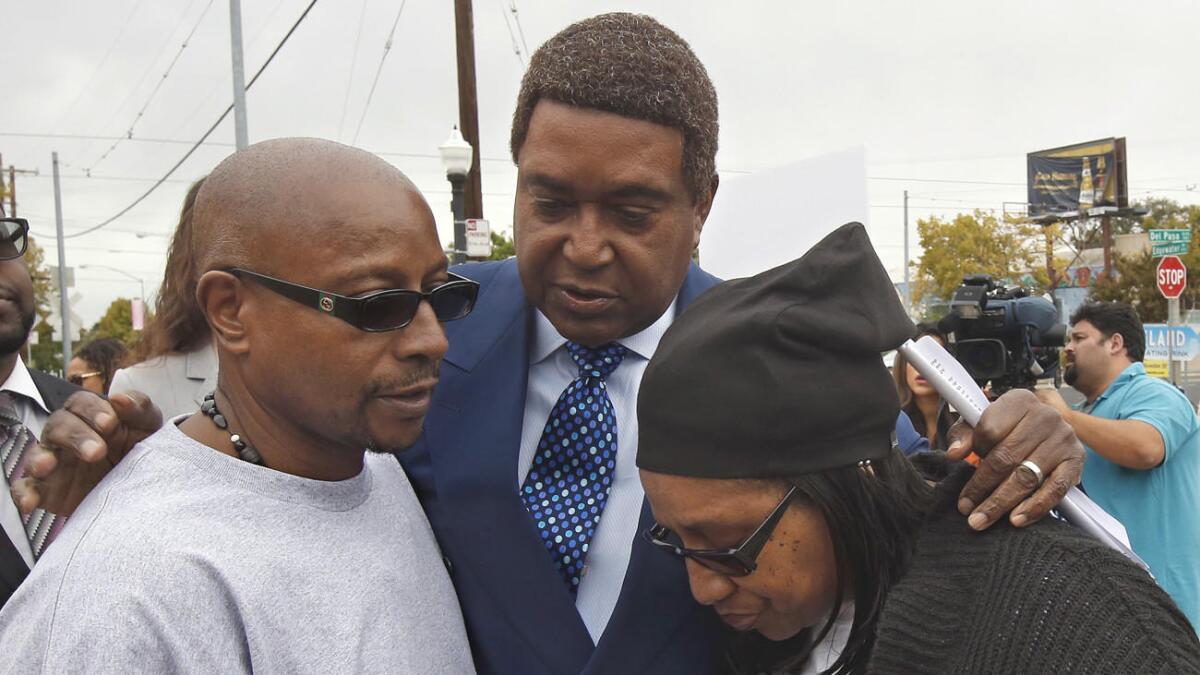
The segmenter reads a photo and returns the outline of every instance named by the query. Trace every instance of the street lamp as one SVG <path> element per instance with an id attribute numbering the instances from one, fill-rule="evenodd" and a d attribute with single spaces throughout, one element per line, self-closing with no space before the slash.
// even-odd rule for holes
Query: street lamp
<path id="1" fill-rule="evenodd" d="M 105 265 L 95 264 L 81 264 L 77 266 L 81 269 L 103 269 L 120 274 L 130 279 L 138 282 L 140 286 L 140 294 L 139 299 L 145 302 L 144 280 L 121 269 Z"/>
<path id="2" fill-rule="evenodd" d="M 456 125 L 447 140 L 438 148 L 451 188 L 452 199 L 451 204 L 454 221 L 454 249 L 452 253 L 452 262 L 457 265 L 465 260 L 466 238 L 464 212 L 464 186 L 473 161 L 473 148 L 462 136 Z"/>
<path id="3" fill-rule="evenodd" d="M 145 312 L 145 291 L 143 279 L 118 268 L 110 266 L 98 264 L 81 264 L 77 266 L 81 269 L 102 269 L 117 273 L 138 282 L 140 287 L 140 294 L 138 300 L 142 307 L 142 312 Z M 133 327 L 136 331 L 141 329 L 137 326 L 138 321 L 137 314 L 135 311 L 134 316 Z"/>

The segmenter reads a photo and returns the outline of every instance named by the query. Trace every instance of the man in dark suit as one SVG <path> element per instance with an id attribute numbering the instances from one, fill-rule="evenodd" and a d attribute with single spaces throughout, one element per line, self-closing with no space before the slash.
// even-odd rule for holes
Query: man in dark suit
<path id="1" fill-rule="evenodd" d="M 3 466 L 3 478 L 0 482 L 0 584 L 0 607 L 8 600 L 61 526 L 61 519 L 38 509 L 25 518 L 21 516 L 11 494 L 11 484 L 22 479 L 28 458 L 27 451 L 38 438 L 50 413 L 63 406 L 67 397 L 79 388 L 63 380 L 26 367 L 19 354 L 35 321 L 35 299 L 32 281 L 23 256 L 27 246 L 28 224 L 24 219 L 5 218 L 0 210 L 0 382 L 0 462 Z"/>

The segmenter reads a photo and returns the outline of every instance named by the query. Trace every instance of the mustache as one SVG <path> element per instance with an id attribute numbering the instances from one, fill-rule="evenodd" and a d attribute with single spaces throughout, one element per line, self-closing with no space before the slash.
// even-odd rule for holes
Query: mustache
<path id="1" fill-rule="evenodd" d="M 411 370 L 400 376 L 387 378 L 375 381 L 371 385 L 370 392 L 372 396 L 404 389 L 439 377 L 440 361 L 435 361 L 426 357 L 415 357 Z"/>

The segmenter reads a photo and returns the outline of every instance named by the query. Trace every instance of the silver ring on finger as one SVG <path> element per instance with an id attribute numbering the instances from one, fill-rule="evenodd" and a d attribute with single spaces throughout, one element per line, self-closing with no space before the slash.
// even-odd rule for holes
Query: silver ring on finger
<path id="1" fill-rule="evenodd" d="M 1024 468 L 1032 473 L 1036 481 L 1037 486 L 1040 487 L 1044 481 L 1044 474 L 1041 468 L 1037 464 L 1030 460 L 1024 460 L 1019 466 L 1019 468 Z"/>

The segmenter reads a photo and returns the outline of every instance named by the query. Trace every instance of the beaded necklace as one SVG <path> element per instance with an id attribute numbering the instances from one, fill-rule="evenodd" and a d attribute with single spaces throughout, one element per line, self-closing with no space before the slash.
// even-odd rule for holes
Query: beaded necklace
<path id="1" fill-rule="evenodd" d="M 210 392 L 205 397 L 200 409 L 203 414 L 210 418 L 217 427 L 230 434 L 230 440 L 241 459 L 250 463 L 265 467 L 265 463 L 260 453 L 254 448 L 246 443 L 239 435 L 228 430 L 228 421 L 218 408 L 215 398 L 215 392 Z"/>

